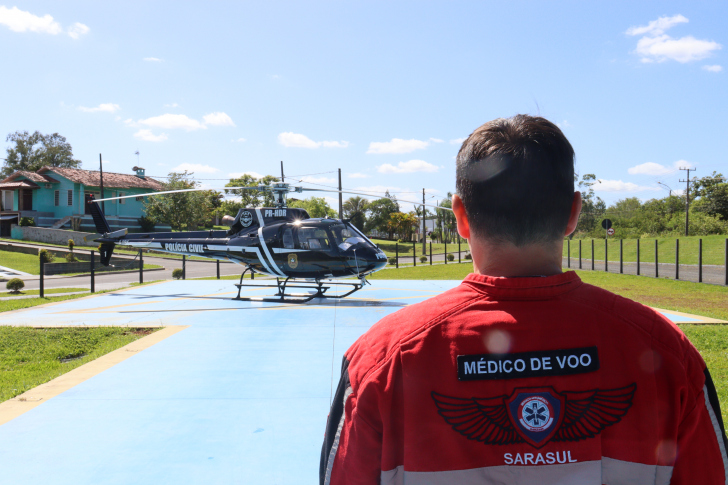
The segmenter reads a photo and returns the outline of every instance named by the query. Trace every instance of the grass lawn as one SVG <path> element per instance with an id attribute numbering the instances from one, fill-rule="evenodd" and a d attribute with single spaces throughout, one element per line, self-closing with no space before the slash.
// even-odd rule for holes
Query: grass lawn
<path id="1" fill-rule="evenodd" d="M 89 288 L 52 288 L 45 290 L 44 294 L 57 294 L 61 293 L 82 292 L 90 292 Z M 5 297 L 39 295 L 39 290 L 21 290 L 20 292 L 14 293 L 6 291 L 4 292 L 0 292 L 0 298 Z"/>
<path id="2" fill-rule="evenodd" d="M 4 251 L 0 251 L 0 266 L 2 266 L 35 275 L 40 274 L 39 262 L 39 258 L 37 255 Z M 144 264 L 144 269 L 155 269 L 160 268 L 163 266 L 150 264 Z M 66 262 L 61 258 L 55 258 L 54 263 Z M 83 261 L 85 255 L 79 254 L 80 259 Z M 119 269 L 111 270 L 114 271 L 120 271 L 125 269 L 120 267 Z M 84 274 L 82 273 L 69 273 L 69 275 L 74 274 Z"/>
<path id="3" fill-rule="evenodd" d="M 116 328 L 112 327 L 90 328 L 58 328 L 38 329 L 23 327 L 0 327 L 0 402 L 14 397 L 32 388 L 49 381 L 71 370 L 157 330 L 153 329 Z"/>
<path id="4" fill-rule="evenodd" d="M 652 307 L 700 315 L 728 321 L 728 287 L 640 276 L 612 274 L 603 272 L 575 271 L 584 282 L 597 286 Z M 728 325 L 692 325 L 684 324 L 679 326 L 699 351 L 709 367 L 721 404 L 721 408 L 724 422 L 728 422 Z M 449 265 L 422 266 L 385 270 L 372 274 L 370 280 L 383 279 L 403 280 L 410 279 L 435 279 L 460 280 L 472 271 L 472 264 L 447 264 Z"/>
<path id="5" fill-rule="evenodd" d="M 699 239 L 703 240 L 703 264 L 710 265 L 725 265 L 725 235 L 676 237 L 662 238 L 645 238 L 640 240 L 640 262 L 655 263 L 655 240 L 658 240 L 658 256 L 661 263 L 675 263 L 676 239 L 679 239 L 679 250 L 680 264 L 698 264 L 698 255 Z M 636 262 L 637 239 L 625 239 L 623 243 L 623 262 Z M 608 251 L 609 261 L 619 261 L 619 239 L 615 236 L 609 238 L 608 245 Z M 594 259 L 604 261 L 605 245 L 604 239 L 594 239 Z M 591 239 L 583 239 L 582 244 L 582 259 L 591 259 Z M 570 241 L 570 251 L 572 259 L 577 260 L 579 256 L 579 239 Z M 567 243 L 565 240 L 563 252 L 565 258 L 567 255 Z"/>
<path id="6" fill-rule="evenodd" d="M 383 250 L 388 257 L 394 257 L 396 253 L 396 246 L 398 246 L 399 256 L 412 256 L 413 250 L 413 243 L 399 243 L 393 241 L 378 239 L 372 239 L 372 242 L 376 244 L 379 248 Z M 445 243 L 432 243 L 432 254 L 441 254 L 445 252 Z M 456 241 L 455 244 L 447 243 L 447 253 L 457 253 L 458 245 Z M 416 256 L 422 255 L 422 243 L 415 244 Z M 469 247 L 467 241 L 463 240 L 461 244 L 461 252 L 469 251 Z M 429 257 L 429 249 L 430 243 L 428 242 L 425 255 Z"/>

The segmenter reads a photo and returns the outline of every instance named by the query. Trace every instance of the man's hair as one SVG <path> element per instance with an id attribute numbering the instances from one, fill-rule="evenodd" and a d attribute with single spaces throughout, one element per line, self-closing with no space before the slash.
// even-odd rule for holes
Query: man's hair
<path id="1" fill-rule="evenodd" d="M 536 243 L 547 243 L 562 239 L 568 222 L 574 193 L 574 149 L 559 128 L 544 118 L 525 115 L 517 115 L 511 118 L 500 118 L 486 123 L 475 130 L 464 142 L 457 156 L 456 182 L 457 192 L 462 200 L 474 236 L 498 243 L 509 243 L 519 246 Z"/>

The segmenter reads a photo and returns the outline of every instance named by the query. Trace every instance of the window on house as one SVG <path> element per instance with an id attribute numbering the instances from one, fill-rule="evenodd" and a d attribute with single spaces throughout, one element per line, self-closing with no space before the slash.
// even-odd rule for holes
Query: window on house
<path id="1" fill-rule="evenodd" d="M 60 192 L 61 191 L 57 190 L 54 193 L 54 204 L 55 206 L 59 206 L 60 204 Z"/>
<path id="2" fill-rule="evenodd" d="M 144 197 L 137 197 L 134 199 L 138 202 L 140 202 L 144 200 Z"/>
<path id="3" fill-rule="evenodd" d="M 72 206 L 73 204 L 73 190 L 67 190 L 67 204 L 68 206 Z"/>
<path id="4" fill-rule="evenodd" d="M 119 204 L 125 204 L 126 199 L 118 199 Z M 121 192 L 119 192 L 118 195 L 118 197 L 123 197 L 125 194 Z"/>

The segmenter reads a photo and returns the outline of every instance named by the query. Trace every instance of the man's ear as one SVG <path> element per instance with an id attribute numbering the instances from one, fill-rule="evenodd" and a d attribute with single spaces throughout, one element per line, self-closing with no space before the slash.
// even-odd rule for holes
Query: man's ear
<path id="1" fill-rule="evenodd" d="M 579 216 L 581 211 L 582 205 L 582 200 L 580 191 L 575 191 L 574 195 L 570 214 L 565 233 L 565 236 L 568 236 L 574 232 L 578 224 L 579 220 Z"/>
<path id="2" fill-rule="evenodd" d="M 470 232 L 469 223 L 465 209 L 462 201 L 460 197 L 455 193 L 452 197 L 452 207 L 457 223 L 457 230 L 460 236 L 465 239 L 470 239 Z"/>

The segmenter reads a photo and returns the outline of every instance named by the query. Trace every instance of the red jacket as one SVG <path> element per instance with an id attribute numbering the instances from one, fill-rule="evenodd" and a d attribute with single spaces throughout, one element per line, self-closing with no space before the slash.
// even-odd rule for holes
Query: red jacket
<path id="1" fill-rule="evenodd" d="M 672 322 L 650 308 L 581 282 L 574 271 L 550 277 L 498 278 L 470 274 L 459 286 L 436 297 L 394 313 L 370 328 L 345 354 L 340 381 L 329 418 L 321 458 L 321 484 L 448 484 L 452 483 L 543 484 L 726 484 L 727 444 L 716 393 L 705 364 L 694 346 Z"/>

